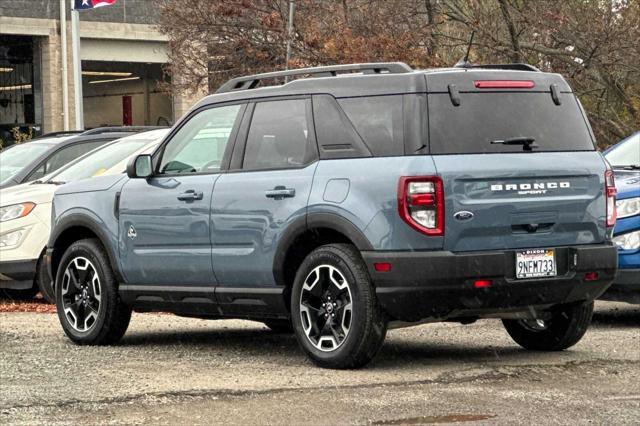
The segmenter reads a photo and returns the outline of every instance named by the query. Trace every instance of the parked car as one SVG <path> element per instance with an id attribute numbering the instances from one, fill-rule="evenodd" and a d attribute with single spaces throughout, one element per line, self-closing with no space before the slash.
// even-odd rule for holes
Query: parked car
<path id="1" fill-rule="evenodd" d="M 106 143 L 121 137 L 136 133 L 137 132 L 123 128 L 117 130 L 110 128 L 108 132 L 94 130 L 77 135 L 71 135 L 67 133 L 54 134 L 49 137 L 35 139 L 31 141 L 13 145 L 0 152 L 0 189 L 34 181 L 40 179 L 45 175 L 50 174 L 88 152 Z"/>
<path id="2" fill-rule="evenodd" d="M 632 303 L 640 303 L 640 131 L 609 148 L 604 155 L 614 169 L 617 189 L 617 219 L 615 227 L 613 240 L 618 247 L 619 255 L 619 269 L 615 280 L 613 284 L 602 297 L 603 299 L 624 301 Z"/>
<path id="3" fill-rule="evenodd" d="M 149 151 L 159 143 L 159 139 L 167 133 L 167 129 L 136 134 L 119 139 L 102 146 L 64 167 L 34 183 L 20 185 L 0 190 L 0 291 L 12 297 L 30 298 L 40 290 L 48 301 L 53 301 L 52 287 L 44 264 L 42 260 L 49 235 L 51 221 L 51 202 L 55 191 L 61 184 L 97 176 L 124 174 L 127 158 L 133 154 Z"/>
<path id="4" fill-rule="evenodd" d="M 55 280 L 57 310 L 63 330 L 72 341 L 83 344 L 106 344 L 118 341 L 127 330 L 132 310 L 172 312 L 189 317 L 253 319 L 279 330 L 292 328 L 302 349 L 318 366 L 353 369 L 371 361 L 383 342 L 388 328 L 439 320 L 469 323 L 481 318 L 502 318 L 509 335 L 526 349 L 554 351 L 570 347 L 580 340 L 590 324 L 594 300 L 606 290 L 616 274 L 617 250 L 611 240 L 615 216 L 614 174 L 596 148 L 590 127 L 577 98 L 561 75 L 544 73 L 528 65 L 497 65 L 417 71 L 400 62 L 331 66 L 235 78 L 198 103 L 174 128 L 152 155 L 139 155 L 128 165 L 126 178 L 115 176 L 68 184 L 57 190 L 53 203 L 53 226 L 46 257 Z M 265 82 L 296 78 L 281 86 L 261 87 Z"/>

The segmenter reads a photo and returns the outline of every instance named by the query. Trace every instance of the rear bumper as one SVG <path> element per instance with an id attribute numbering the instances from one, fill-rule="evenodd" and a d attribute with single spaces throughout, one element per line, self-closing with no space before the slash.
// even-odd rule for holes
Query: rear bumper
<path id="1" fill-rule="evenodd" d="M 604 300 L 621 301 L 637 304 L 640 304 L 640 269 L 619 269 L 613 283 L 600 298 Z"/>
<path id="2" fill-rule="evenodd" d="M 32 287 L 36 269 L 37 259 L 32 260 L 20 261 L 8 261 L 0 262 L 0 288 L 11 289 L 17 289 L 17 290 L 30 288 Z"/>
<path id="3" fill-rule="evenodd" d="M 417 321 L 429 318 L 443 319 L 482 316 L 491 316 L 502 313 L 524 311 L 534 308 L 543 308 L 558 304 L 593 300 L 602 294 L 615 278 L 618 257 L 616 247 L 609 244 L 585 246 L 555 247 L 558 277 L 515 280 L 515 250 L 456 253 L 443 251 L 435 252 L 361 252 L 376 287 L 377 298 L 385 310 L 393 319 L 404 321 Z M 378 262 L 390 262 L 393 268 L 388 272 L 377 272 L 373 265 Z M 474 282 L 477 278 L 491 280 L 491 287 L 474 288 Z M 586 272 L 598 272 L 597 280 L 585 281 Z"/>

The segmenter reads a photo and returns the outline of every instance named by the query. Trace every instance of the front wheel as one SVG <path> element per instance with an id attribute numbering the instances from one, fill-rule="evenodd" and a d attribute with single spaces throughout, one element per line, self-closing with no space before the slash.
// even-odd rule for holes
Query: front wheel
<path id="1" fill-rule="evenodd" d="M 575 345 L 585 334 L 591 322 L 594 306 L 593 302 L 580 304 L 562 305 L 552 308 L 550 318 L 544 320 L 540 319 L 502 320 L 508 333 L 516 343 L 529 350 L 544 351 L 560 351 Z"/>
<path id="2" fill-rule="evenodd" d="M 380 349 L 386 335 L 387 323 L 375 296 L 375 291 L 365 266 L 358 252 L 353 246 L 345 244 L 332 244 L 319 247 L 307 256 L 297 272 L 293 287 L 291 306 L 293 328 L 299 344 L 315 364 L 327 368 L 358 368 L 368 363 Z"/>
<path id="3" fill-rule="evenodd" d="M 115 343 L 123 336 L 128 327 L 132 311 L 121 300 L 118 294 L 116 281 L 110 266 L 106 252 L 99 241 L 95 239 L 85 239 L 73 243 L 63 255 L 57 272 L 55 290 L 57 311 L 62 327 L 69 338 L 76 343 L 81 344 L 99 345 Z"/>

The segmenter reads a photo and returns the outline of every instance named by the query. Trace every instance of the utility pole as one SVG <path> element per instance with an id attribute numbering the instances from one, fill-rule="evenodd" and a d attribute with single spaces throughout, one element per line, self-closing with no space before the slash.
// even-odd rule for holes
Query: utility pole
<path id="1" fill-rule="evenodd" d="M 295 11 L 295 0 L 289 0 L 289 10 L 288 29 L 288 33 L 286 49 L 286 60 L 285 69 L 289 69 L 289 62 L 291 58 L 292 41 L 293 37 L 294 28 L 293 24 Z"/>
<path id="2" fill-rule="evenodd" d="M 82 80 L 81 66 L 80 47 L 79 20 L 79 11 L 74 9 L 74 0 L 70 0 L 71 8 L 72 47 L 74 86 L 75 123 L 75 130 L 84 130 L 83 107 Z"/>

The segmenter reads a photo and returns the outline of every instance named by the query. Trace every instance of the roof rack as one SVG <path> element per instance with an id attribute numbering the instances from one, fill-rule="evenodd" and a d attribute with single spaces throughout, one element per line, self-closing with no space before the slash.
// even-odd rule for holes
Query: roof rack
<path id="1" fill-rule="evenodd" d="M 305 68 L 265 73 L 234 78 L 223 84 L 215 93 L 221 93 L 239 90 L 255 89 L 263 79 L 264 80 L 283 77 L 300 76 L 306 75 L 314 77 L 336 77 L 339 73 L 358 72 L 365 74 L 391 74 L 408 73 L 414 71 L 407 64 L 400 62 L 382 62 L 380 63 L 368 63 L 350 64 Z"/>
<path id="2" fill-rule="evenodd" d="M 80 134 L 85 135 L 93 135 L 105 133 L 116 133 L 120 132 L 135 133 L 153 130 L 159 129 L 166 128 L 166 126 L 108 126 L 104 127 L 99 127 L 87 130 Z"/>
<path id="3" fill-rule="evenodd" d="M 514 63 L 512 64 L 482 64 L 476 65 L 472 64 L 468 65 L 456 65 L 455 68 L 488 69 L 499 69 L 508 70 L 525 71 L 529 71 L 540 72 L 540 70 L 534 66 L 528 64 L 522 63 Z"/>

